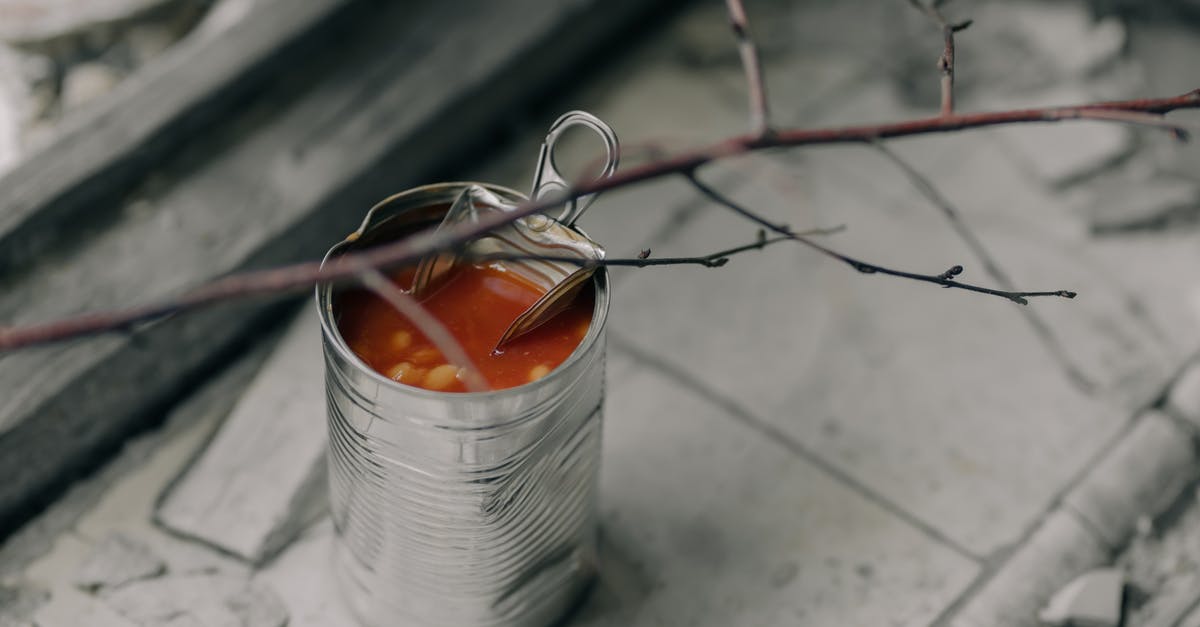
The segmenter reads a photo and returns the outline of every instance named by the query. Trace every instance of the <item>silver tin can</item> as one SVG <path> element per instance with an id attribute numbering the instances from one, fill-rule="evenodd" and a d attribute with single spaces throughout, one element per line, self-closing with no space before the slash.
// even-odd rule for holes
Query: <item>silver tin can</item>
<path id="1" fill-rule="evenodd" d="M 333 287 L 320 285 L 316 294 L 322 327 L 328 403 L 330 505 L 336 531 L 335 576 L 353 613 L 367 626 L 475 627 L 480 626 L 544 627 L 569 610 L 593 575 L 596 546 L 596 504 L 604 382 L 605 325 L 609 302 L 608 273 L 601 267 L 594 275 L 595 307 L 588 333 L 567 360 L 547 376 L 519 387 L 483 393 L 442 393 L 402 385 L 375 372 L 351 351 L 338 331 Z M 389 197 L 371 210 L 357 232 L 330 250 L 325 261 L 347 251 L 388 241 L 415 224 L 434 224 L 468 183 L 447 183 L 421 187 Z M 482 185 L 507 201 L 522 202 L 525 196 L 498 186 Z"/>

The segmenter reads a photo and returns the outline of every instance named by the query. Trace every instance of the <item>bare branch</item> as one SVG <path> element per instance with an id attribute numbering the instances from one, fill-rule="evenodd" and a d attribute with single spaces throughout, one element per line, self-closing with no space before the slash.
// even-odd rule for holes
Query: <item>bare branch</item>
<path id="1" fill-rule="evenodd" d="M 1079 119 L 1087 119 L 1125 123 L 1135 125 L 1148 126 L 1165 130 L 1174 136 L 1178 141 L 1187 142 L 1191 136 L 1191 131 L 1188 126 L 1166 120 L 1162 114 L 1144 113 L 1132 111 L 1110 110 L 1082 110 L 1079 115 Z"/>
<path id="2" fill-rule="evenodd" d="M 890 161 L 902 171 L 911 183 L 947 220 L 956 234 L 968 247 L 990 277 L 1005 290 L 1014 290 L 1015 286 L 1008 274 L 1003 270 L 974 232 L 968 227 L 957 208 L 937 189 L 930 179 L 881 142 L 874 142 L 874 146 Z M 1034 308 L 1022 308 L 1021 312 L 1039 339 L 1067 376 L 1081 391 L 1090 392 L 1097 386 L 1070 357 L 1049 325 Z"/>
<path id="3" fill-rule="evenodd" d="M 750 112 L 750 128 L 753 135 L 762 136 L 770 133 L 770 122 L 764 75 L 757 45 L 749 33 L 748 22 L 742 0 L 725 0 L 731 27 L 737 40 L 738 49 L 747 83 Z"/>
<path id="4" fill-rule="evenodd" d="M 1077 293 L 1067 290 L 1041 291 L 1021 291 L 999 290 L 961 282 L 954 279 L 964 269 L 957 265 L 940 274 L 934 275 L 916 273 L 894 269 L 863 261 L 835 251 L 810 239 L 791 232 L 783 225 L 776 224 L 741 206 L 700 181 L 693 173 L 686 173 L 686 177 L 700 192 L 713 201 L 771 230 L 840 261 L 865 274 L 883 274 L 917 281 L 937 284 L 947 288 L 953 288 L 1002 297 L 1022 305 L 1027 305 L 1029 297 L 1054 296 L 1073 299 Z"/>
<path id="5" fill-rule="evenodd" d="M 454 248 L 521 217 L 550 210 L 567 199 L 618 188 L 669 175 L 692 172 L 708 162 L 769 148 L 845 143 L 862 143 L 883 139 L 948 132 L 1007 124 L 1055 122 L 1083 117 L 1097 111 L 1122 111 L 1161 114 L 1176 110 L 1200 108 L 1200 89 L 1175 97 L 1106 102 L 1074 106 L 1028 109 L 932 117 L 885 124 L 816 129 L 796 129 L 735 136 L 714 144 L 622 170 L 607 178 L 586 181 L 575 185 L 568 194 L 549 196 L 526 202 L 510 212 L 489 215 L 479 221 L 436 232 L 431 229 L 375 249 L 342 256 L 322 268 L 320 262 L 308 262 L 227 276 L 171 299 L 121 310 L 89 313 L 40 324 L 20 327 L 0 327 L 0 351 L 107 331 L 122 330 L 140 322 L 234 298 L 259 294 L 295 292 L 319 282 L 340 282 L 357 276 L 362 265 L 381 268 L 415 262 L 425 255 Z"/>
<path id="6" fill-rule="evenodd" d="M 926 3 L 919 0 L 909 0 L 909 4 L 929 17 L 942 32 L 944 45 L 942 53 L 939 57 L 937 66 L 941 74 L 941 115 L 946 116 L 952 115 L 954 110 L 955 42 L 955 34 L 969 27 L 973 21 L 969 20 L 957 23 L 949 23 L 940 12 L 940 6 L 944 4 L 944 0 L 930 0 Z"/>
<path id="7" fill-rule="evenodd" d="M 498 253 L 482 255 L 468 255 L 465 259 L 478 262 L 501 261 L 534 260 L 569 263 L 585 268 L 610 267 L 636 267 L 641 268 L 653 266 L 682 265 L 696 265 L 713 268 L 726 265 L 730 257 L 752 250 L 761 250 L 773 244 L 793 238 L 786 236 L 767 238 L 763 231 L 759 231 L 759 237 L 754 242 L 701 256 L 685 257 L 669 257 L 651 258 L 649 249 L 641 251 L 636 258 L 622 258 L 588 259 L 576 257 L 545 255 L 530 255 Z M 845 225 L 839 225 L 834 227 L 813 229 L 796 233 L 801 236 L 816 236 L 831 235 L 845 230 Z"/>

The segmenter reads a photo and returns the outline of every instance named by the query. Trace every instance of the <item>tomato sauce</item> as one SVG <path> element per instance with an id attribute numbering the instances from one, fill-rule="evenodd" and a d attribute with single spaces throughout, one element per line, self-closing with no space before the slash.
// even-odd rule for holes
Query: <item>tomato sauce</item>
<path id="1" fill-rule="evenodd" d="M 435 290 L 420 303 L 443 324 L 463 348 L 491 389 L 503 389 L 525 384 L 542 377 L 565 361 L 588 331 L 594 308 L 594 290 L 587 284 L 568 309 L 541 326 L 507 343 L 501 350 L 493 349 L 509 325 L 541 296 L 539 289 L 498 265 L 457 265 Z M 453 364 L 416 327 L 381 298 L 362 288 L 341 292 L 334 301 L 334 313 L 340 333 L 350 348 L 374 370 L 401 383 L 438 391 L 466 392 L 461 364 Z M 392 275 L 392 280 L 403 289 L 410 287 L 416 269 L 410 268 Z"/>

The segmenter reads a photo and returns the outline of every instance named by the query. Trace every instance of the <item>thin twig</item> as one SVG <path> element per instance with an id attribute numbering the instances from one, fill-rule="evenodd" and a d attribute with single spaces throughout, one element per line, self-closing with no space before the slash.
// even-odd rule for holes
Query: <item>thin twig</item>
<path id="1" fill-rule="evenodd" d="M 227 276 L 171 299 L 121 310 L 88 313 L 36 325 L 0 328 L 0 351 L 107 331 L 126 329 L 134 324 L 225 300 L 257 294 L 295 292 L 319 282 L 344 281 L 357 275 L 361 264 L 378 268 L 412 263 L 429 254 L 451 249 L 521 217 L 547 211 L 568 199 L 623 187 L 673 174 L 691 172 L 712 161 L 769 148 L 846 143 L 861 143 L 881 139 L 948 132 L 1006 124 L 1052 122 L 1080 118 L 1083 111 L 1127 111 L 1161 114 L 1180 109 L 1200 108 L 1200 88 L 1176 97 L 1093 103 L 1075 106 L 1028 109 L 932 117 L 885 124 L 816 129 L 776 130 L 767 135 L 745 134 L 617 172 L 610 177 L 578 183 L 566 195 L 554 195 L 523 203 L 510 212 L 489 214 L 476 222 L 467 222 L 436 232 L 432 229 L 369 251 L 344 255 L 323 268 L 319 262 L 308 262 Z"/>
<path id="2" fill-rule="evenodd" d="M 466 260 L 477 262 L 535 260 L 567 263 L 586 268 L 611 267 L 643 267 L 677 265 L 696 265 L 713 268 L 721 267 L 727 264 L 730 257 L 753 250 L 761 250 L 778 242 L 792 240 L 789 236 L 766 237 L 765 231 L 760 231 L 755 242 L 746 244 L 701 256 L 685 257 L 650 257 L 650 250 L 643 250 L 637 258 L 616 258 L 596 259 L 562 256 L 495 253 L 480 255 L 465 255 Z M 833 227 L 807 230 L 795 233 L 801 236 L 816 236 L 831 235 L 845 230 L 844 224 Z"/>
<path id="3" fill-rule="evenodd" d="M 1003 270 L 978 237 L 966 224 L 958 210 L 932 182 L 929 178 L 881 142 L 874 142 L 874 146 L 906 176 L 910 182 L 946 219 L 956 234 L 967 246 L 975 257 L 983 266 L 985 272 L 998 284 L 1007 291 L 1016 289 L 1011 277 Z M 1039 339 L 1075 386 L 1086 393 L 1095 389 L 1096 385 L 1068 355 L 1055 333 L 1035 308 L 1021 308 L 1021 312 Z"/>
<path id="4" fill-rule="evenodd" d="M 863 261 L 836 251 L 805 237 L 790 232 L 786 226 L 774 223 L 733 201 L 702 182 L 694 173 L 685 173 L 686 177 L 700 192 L 711 200 L 766 228 L 847 264 L 859 272 L 866 274 L 881 274 L 923 282 L 933 283 L 948 288 L 953 288 L 1002 297 L 1019 304 L 1027 305 L 1029 297 L 1054 296 L 1073 299 L 1077 293 L 1067 290 L 1041 291 L 1018 291 L 994 289 L 962 282 L 955 279 L 963 270 L 962 266 L 956 265 L 944 272 L 934 275 L 916 273 L 894 269 Z"/>
<path id="5" fill-rule="evenodd" d="M 1188 126 L 1167 120 L 1163 115 L 1130 111 L 1110 110 L 1084 110 L 1079 112 L 1078 118 L 1083 119 L 1125 123 L 1134 125 L 1147 126 L 1162 129 L 1168 132 L 1181 142 L 1187 142 L 1191 136 L 1191 131 Z"/>
<path id="6" fill-rule="evenodd" d="M 757 44 L 750 35 L 747 17 L 742 0 L 726 0 L 727 10 L 731 27 L 736 38 L 740 57 L 746 78 L 750 112 L 750 128 L 752 133 L 758 137 L 770 133 L 770 121 L 764 74 Z"/>
<path id="7" fill-rule="evenodd" d="M 377 269 L 366 266 L 360 272 L 359 277 L 363 285 L 385 301 L 413 324 L 442 354 L 450 363 L 464 369 L 462 380 L 469 392 L 486 392 L 490 388 L 477 367 L 467 354 L 465 350 L 445 326 L 432 315 L 410 295 L 403 291 Z"/>
<path id="8" fill-rule="evenodd" d="M 937 65 L 941 75 L 941 114 L 945 116 L 952 115 L 954 110 L 955 44 L 955 34 L 969 27 L 973 21 L 969 20 L 958 23 L 949 23 L 942 14 L 939 9 L 942 2 L 935 0 L 924 2 L 920 0 L 909 0 L 909 4 L 926 15 L 938 26 L 942 33 L 944 46 L 943 51 L 939 57 Z"/>

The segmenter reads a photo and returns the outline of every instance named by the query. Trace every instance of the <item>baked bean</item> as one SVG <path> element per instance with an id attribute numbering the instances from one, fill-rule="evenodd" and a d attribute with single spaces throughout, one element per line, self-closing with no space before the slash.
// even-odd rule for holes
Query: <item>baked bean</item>
<path id="1" fill-rule="evenodd" d="M 400 330 L 393 334 L 391 338 L 391 345 L 394 351 L 405 351 L 411 346 L 413 341 L 412 334 L 404 330 Z"/>
<path id="2" fill-rule="evenodd" d="M 498 351 L 493 350 L 508 325 L 538 300 L 540 294 L 532 284 L 512 273 L 487 265 L 461 265 L 454 267 L 442 285 L 421 303 L 429 313 L 443 324 L 476 367 L 489 388 L 502 389 L 522 385 L 545 376 L 565 360 L 588 333 L 594 305 L 592 290 L 586 290 L 562 313 L 538 328 L 514 340 Z M 375 370 L 400 383 L 447 392 L 467 392 L 465 373 L 425 337 L 418 327 L 396 313 L 392 306 L 371 292 L 357 288 L 347 290 L 338 295 L 334 305 L 339 329 L 350 348 Z M 392 276 L 399 288 L 408 290 L 416 267 L 410 267 Z"/>
<path id="3" fill-rule="evenodd" d="M 449 388 L 458 381 L 459 367 L 449 364 L 442 364 L 432 369 L 425 375 L 423 387 L 433 390 L 444 390 Z"/>
<path id="4" fill-rule="evenodd" d="M 538 365 L 529 370 L 529 381 L 535 381 L 549 374 L 551 368 L 543 363 Z"/>

